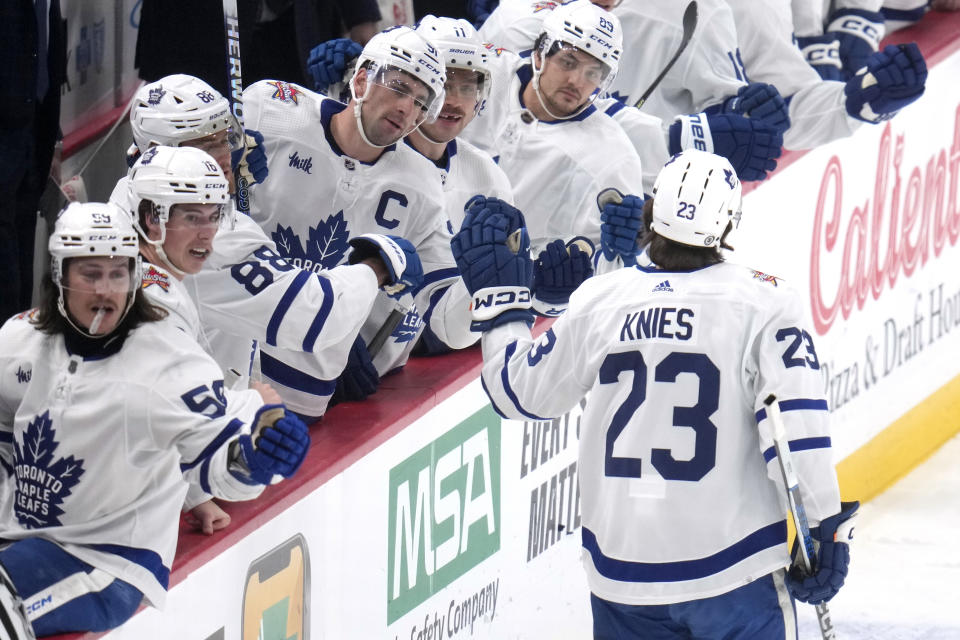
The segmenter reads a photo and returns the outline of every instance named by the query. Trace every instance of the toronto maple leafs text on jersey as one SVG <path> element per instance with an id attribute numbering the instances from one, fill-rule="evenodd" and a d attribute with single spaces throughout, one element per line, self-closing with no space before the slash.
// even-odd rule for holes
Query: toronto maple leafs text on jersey
<path id="1" fill-rule="evenodd" d="M 46 335 L 30 324 L 31 311 L 10 319 L 0 330 L 0 537 L 11 540 L 40 536 L 57 543 L 72 555 L 137 587 L 155 606 L 162 606 L 177 540 L 179 516 L 189 482 L 194 482 L 207 492 L 229 500 L 251 499 L 263 489 L 243 483 L 227 471 L 227 443 L 248 430 L 263 401 L 253 390 L 235 392 L 225 389 L 218 367 L 187 334 L 165 322 L 146 323 L 130 332 L 118 353 L 94 360 L 69 355 L 62 335 Z"/>

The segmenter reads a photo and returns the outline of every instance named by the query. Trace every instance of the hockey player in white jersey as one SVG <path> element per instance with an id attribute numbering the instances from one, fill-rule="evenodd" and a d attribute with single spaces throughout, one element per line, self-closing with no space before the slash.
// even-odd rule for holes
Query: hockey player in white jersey
<path id="1" fill-rule="evenodd" d="M 306 426 L 282 406 L 276 393 L 267 386 L 236 392 L 225 389 L 218 367 L 187 334 L 159 320 L 163 312 L 149 303 L 141 290 L 137 235 L 126 214 L 110 204 L 72 204 L 59 217 L 49 243 L 52 265 L 39 308 L 11 318 L 0 330 L 0 532 L 5 544 L 0 550 L 0 619 L 18 622 L 18 600 L 23 599 L 32 631 L 39 636 L 76 631 L 103 631 L 121 624 L 135 612 L 142 600 L 162 608 L 176 545 L 180 510 L 189 480 L 228 500 L 250 500 L 278 477 L 290 477 L 302 463 L 310 443 Z M 34 637 L 28 628 L 11 636 L 18 639 Z"/>
<path id="2" fill-rule="evenodd" d="M 376 240 L 385 250 L 374 252 L 369 244 L 352 262 L 317 274 L 307 265 L 295 266 L 282 258 L 273 242 L 249 216 L 229 213 L 213 242 L 213 251 L 199 273 L 185 277 L 184 284 L 196 306 L 203 334 L 201 340 L 228 376 L 248 375 L 256 349 L 254 343 L 303 351 L 303 369 L 313 374 L 299 378 L 303 386 L 328 385 L 343 370 L 341 354 L 353 341 L 376 296 L 378 286 L 390 286 L 403 279 L 403 272 L 420 270 L 415 253 L 407 258 L 392 239 L 380 235 Z M 210 151 L 225 173 L 232 191 L 230 143 L 236 126 L 226 99 L 205 83 L 191 76 L 172 75 L 140 88 L 131 111 L 131 124 L 137 148 L 142 155 L 157 145 L 198 147 Z M 269 171 L 261 144 L 233 153 L 241 172 L 249 165 L 248 185 L 265 179 Z M 281 389 L 293 409 L 311 418 L 323 413 L 322 405 L 297 405 L 300 389 Z M 127 178 L 120 181 L 110 199 L 135 212 L 140 200 L 132 202 Z M 248 140 L 263 140 L 258 131 L 248 130 Z M 260 365 L 270 371 L 275 362 L 268 357 Z M 232 384 L 243 384 L 244 380 L 232 379 Z"/>
<path id="3" fill-rule="evenodd" d="M 842 585 L 849 563 L 848 536 L 858 503 L 841 503 L 831 453 L 828 414 L 818 359 L 799 294 L 774 277 L 724 260 L 719 250 L 740 219 L 741 185 L 727 160 L 689 149 L 670 160 L 661 172 L 648 210 L 652 222 L 641 264 L 590 279 L 573 294 L 568 311 L 537 339 L 530 337 L 523 293 L 530 269 L 521 215 L 506 204 L 489 202 L 471 211 L 451 245 L 474 301 L 474 321 L 483 330 L 484 386 L 495 408 L 508 419 L 546 420 L 566 413 L 587 397 L 580 433 L 579 458 L 583 559 L 590 589 L 596 638 L 796 638 L 795 612 L 789 594 L 812 604 L 830 599 Z M 819 544 L 815 575 L 806 577 L 788 568 L 786 501 L 763 401 L 772 393 L 779 397 L 807 513 Z"/>
<path id="4" fill-rule="evenodd" d="M 809 64 L 793 41 L 793 19 L 789 0 L 776 0 L 764 4 L 764 11 L 756 11 L 756 4 L 746 0 L 727 0 L 735 19 L 739 46 L 750 80 L 775 85 L 789 103 L 790 127 L 784 132 L 784 147 L 790 149 L 807 149 L 850 135 L 865 122 L 873 124 L 886 121 L 923 94 L 927 75 L 926 65 L 917 44 L 890 45 L 865 57 L 865 62 L 846 62 L 853 71 L 849 79 L 842 81 L 823 80 Z M 863 16 L 852 14 L 838 20 L 864 31 L 874 32 L 878 26 L 866 28 Z M 865 43 L 862 38 L 845 33 L 846 38 Z"/>
<path id="5" fill-rule="evenodd" d="M 744 180 L 762 180 L 775 168 L 782 144 L 781 131 L 787 125 L 786 107 L 774 88 L 750 83 L 742 71 L 736 46 L 726 51 L 714 45 L 723 41 L 735 42 L 736 35 L 730 10 L 722 0 L 702 0 L 698 3 L 699 25 L 704 25 L 695 30 L 684 53 L 644 102 L 642 112 L 632 106 L 654 82 L 681 42 L 684 3 L 673 0 L 648 0 L 618 4 L 610 11 L 620 19 L 623 37 L 620 71 L 610 84 L 610 97 L 598 99 L 596 106 L 615 119 L 630 137 L 646 169 L 644 176 L 645 192 L 650 193 L 657 169 L 670 155 L 686 148 L 708 149 L 729 158 Z M 500 4 L 481 27 L 481 36 L 496 44 L 519 51 L 530 50 L 544 19 L 563 3 L 525 0 L 508 0 Z M 649 127 L 664 127 L 665 145 L 650 139 Z M 602 7 L 611 3 L 593 2 Z"/>
<path id="6" fill-rule="evenodd" d="M 365 233 L 400 234 L 413 244 L 423 265 L 423 285 L 399 301 L 407 312 L 376 355 L 366 349 L 398 304 L 386 295 L 378 297 L 360 333 L 362 341 L 355 344 L 337 388 L 347 393 L 343 399 L 360 399 L 375 390 L 379 377 L 403 366 L 425 322 L 438 339 L 452 349 L 464 348 L 477 340 L 469 329 L 469 300 L 449 251 L 449 230 L 440 175 L 433 164 L 401 140 L 424 122 L 436 117 L 443 105 L 444 63 L 436 48 L 409 27 L 397 27 L 378 34 L 364 48 L 351 83 L 351 99 L 348 106 L 296 85 L 267 81 L 255 83 L 244 91 L 245 122 L 263 133 L 271 177 L 252 189 L 251 215 L 274 240 L 282 256 L 294 264 L 325 270 L 344 262 L 349 240 Z M 263 354 L 280 364 L 267 377 L 279 385 L 294 386 L 304 373 L 298 354 L 264 347 Z M 302 401 L 325 404 L 335 381 L 305 386 Z M 345 350 L 341 360 L 331 359 L 342 368 L 348 357 Z"/>
<path id="7" fill-rule="evenodd" d="M 407 142 L 431 161 L 440 170 L 451 233 L 461 226 L 467 201 L 479 194 L 513 203 L 512 187 L 508 178 L 487 153 L 459 137 L 490 98 L 499 56 L 504 53 L 482 42 L 473 26 L 465 20 L 427 15 L 414 28 L 437 47 L 444 59 L 447 76 L 444 88 L 444 103 L 436 120 L 424 123 L 406 138 Z M 577 248 L 567 248 L 561 244 L 537 259 L 535 267 L 534 308 L 543 315 L 559 315 L 565 307 L 569 295 L 592 271 L 588 254 Z M 359 45 L 343 39 L 335 39 L 316 46 L 311 52 L 311 74 L 320 81 L 341 78 L 352 67 L 351 52 L 359 53 Z M 425 328 L 414 353 L 418 355 L 450 351 Z M 317 87 L 329 95 L 335 87 Z M 339 57 L 334 51 L 343 52 Z"/>
<path id="8" fill-rule="evenodd" d="M 621 29 L 616 17 L 585 0 L 562 5 L 547 16 L 531 57 L 522 59 L 504 50 L 491 97 L 463 136 L 498 157 L 498 162 L 511 181 L 517 206 L 526 214 L 535 249 L 539 251 L 556 238 L 567 240 L 583 236 L 596 246 L 601 232 L 596 202 L 596 193 L 609 186 L 625 192 L 643 193 L 641 161 L 630 140 L 619 125 L 592 104 L 608 87 L 618 71 L 621 51 Z M 651 129 L 651 140 L 662 138 L 657 126 Z"/>

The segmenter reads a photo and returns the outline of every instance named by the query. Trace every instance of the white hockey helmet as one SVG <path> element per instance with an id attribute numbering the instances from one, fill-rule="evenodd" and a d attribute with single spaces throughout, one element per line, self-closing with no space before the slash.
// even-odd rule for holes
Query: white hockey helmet
<path id="1" fill-rule="evenodd" d="M 682 244 L 697 247 L 719 247 L 728 233 L 739 224 L 741 213 L 741 184 L 732 166 L 726 158 L 696 149 L 687 149 L 672 157 L 661 170 L 656 180 L 653 190 L 654 199 L 652 229 L 659 235 Z"/>
<path id="2" fill-rule="evenodd" d="M 141 153 L 155 145 L 179 146 L 182 142 L 204 137 L 226 130 L 229 135 L 231 149 L 239 148 L 241 129 L 233 115 L 228 100 L 207 83 L 193 76 L 182 74 L 174 74 L 144 85 L 136 92 L 130 114 L 131 127 L 136 145 Z"/>
<path id="3" fill-rule="evenodd" d="M 361 96 L 356 93 L 356 74 L 350 83 L 351 95 L 355 102 L 354 110 L 360 132 L 365 141 L 372 146 L 385 146 L 372 143 L 367 137 L 363 127 L 360 114 L 361 106 L 369 93 L 371 83 L 377 83 L 384 73 L 392 69 L 401 71 L 420 82 L 426 87 L 428 94 L 424 101 L 417 100 L 422 113 L 413 129 L 403 133 L 403 138 L 425 120 L 433 121 L 439 113 L 444 101 L 445 66 L 437 48 L 418 33 L 406 26 L 396 26 L 380 32 L 368 41 L 357 61 L 356 69 L 365 68 L 368 81 L 366 93 Z"/>
<path id="4" fill-rule="evenodd" d="M 446 69 L 464 69 L 479 72 L 481 79 L 481 84 L 476 107 L 478 111 L 482 103 L 490 94 L 492 79 L 490 53 L 479 34 L 472 24 L 466 20 L 426 15 L 420 20 L 415 29 L 440 49 Z"/>
<path id="5" fill-rule="evenodd" d="M 128 174 L 130 197 L 130 216 L 133 224 L 143 240 L 155 246 L 161 258 L 175 271 L 179 271 L 164 254 L 163 246 L 166 236 L 166 225 L 169 221 L 172 207 L 177 204 L 214 204 L 219 206 L 219 219 L 222 225 L 232 211 L 225 210 L 230 201 L 229 186 L 222 170 L 213 157 L 201 150 L 193 147 L 178 147 L 156 146 L 147 150 L 137 161 Z M 157 217 L 160 229 L 160 239 L 150 239 L 146 228 L 141 225 L 139 213 L 140 205 L 143 200 L 151 202 L 151 213 Z"/>
<path id="6" fill-rule="evenodd" d="M 48 249 L 51 256 L 51 278 L 59 290 L 58 311 L 76 330 L 90 337 L 89 332 L 77 326 L 66 311 L 64 293 L 65 261 L 71 258 L 102 256 L 128 258 L 130 274 L 127 302 L 121 320 L 129 310 L 141 280 L 141 263 L 137 233 L 128 215 L 121 208 L 109 203 L 81 203 L 75 202 L 70 204 L 59 214 L 48 242 Z"/>
<path id="7" fill-rule="evenodd" d="M 599 93 L 605 92 L 612 82 L 618 71 L 623 47 L 623 36 L 619 17 L 592 3 L 588 0 L 573 0 L 557 7 L 545 16 L 541 29 L 541 55 L 546 56 L 557 43 L 565 43 L 587 53 L 605 65 L 609 69 L 600 88 Z"/>

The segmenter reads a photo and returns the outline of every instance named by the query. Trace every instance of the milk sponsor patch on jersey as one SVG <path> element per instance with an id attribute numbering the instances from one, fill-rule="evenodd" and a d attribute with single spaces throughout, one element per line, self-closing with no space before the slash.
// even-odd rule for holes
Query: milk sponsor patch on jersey
<path id="1" fill-rule="evenodd" d="M 36 528 L 63 525 L 58 517 L 64 513 L 60 506 L 84 473 L 83 460 L 71 456 L 55 458 L 60 443 L 55 440 L 56 432 L 47 411 L 35 417 L 28 425 L 20 441 L 14 437 L 14 459 L 16 480 L 14 510 L 20 524 L 27 528 Z"/>
<path id="2" fill-rule="evenodd" d="M 752 277 L 762 282 L 766 282 L 771 283 L 774 287 L 778 286 L 778 277 L 767 274 L 756 270 L 751 270 Z"/>
<path id="3" fill-rule="evenodd" d="M 170 276 L 167 274 L 162 272 L 152 265 L 151 264 L 143 275 L 141 288 L 145 289 L 154 284 L 164 291 L 169 291 L 170 285 Z"/>
<path id="4" fill-rule="evenodd" d="M 271 81 L 266 84 L 268 84 L 274 87 L 274 92 L 271 96 L 272 99 L 282 102 L 298 105 L 300 91 L 293 85 L 282 81 Z"/>
<path id="5" fill-rule="evenodd" d="M 307 241 L 305 245 L 291 227 L 285 227 L 279 224 L 271 236 L 282 256 L 299 268 L 316 271 L 333 268 L 343 260 L 349 248 L 349 237 L 348 224 L 341 209 L 337 214 L 320 221 L 317 225 L 309 228 Z"/>

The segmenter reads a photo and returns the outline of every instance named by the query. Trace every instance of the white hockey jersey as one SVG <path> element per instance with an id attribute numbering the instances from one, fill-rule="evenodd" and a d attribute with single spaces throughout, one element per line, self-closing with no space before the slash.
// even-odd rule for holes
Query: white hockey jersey
<path id="1" fill-rule="evenodd" d="M 270 171 L 267 181 L 252 187 L 251 216 L 274 241 L 281 255 L 294 265 L 313 270 L 329 269 L 347 260 L 349 238 L 364 233 L 382 233 L 404 237 L 415 246 L 426 274 L 424 284 L 414 297 L 415 304 L 373 360 L 381 375 L 404 365 L 425 321 L 434 334 L 451 348 L 460 349 L 476 342 L 477 334 L 470 332 L 469 296 L 460 278 L 449 247 L 450 236 L 440 176 L 435 166 L 404 143 L 389 146 L 377 161 L 369 165 L 342 154 L 330 131 L 331 118 L 345 108 L 343 104 L 296 85 L 284 84 L 286 91 L 278 91 L 276 82 L 260 81 L 244 91 L 245 125 L 262 133 Z M 277 367 L 262 366 L 263 373 L 274 382 L 304 395 L 287 402 L 298 412 L 319 416 L 325 406 L 334 382 L 303 371 L 301 354 L 263 347 L 261 361 Z M 359 334 L 369 344 L 397 303 L 380 293 Z M 342 371 L 351 345 L 345 344 L 339 362 L 334 354 L 324 354 Z M 311 398 L 319 398 L 323 406 L 306 407 Z"/>
<path id="2" fill-rule="evenodd" d="M 522 102 L 520 95 L 532 78 L 532 69 L 528 60 L 503 51 L 498 59 L 492 94 L 476 118 L 463 132 L 463 137 L 492 154 L 511 182 L 516 205 L 524 214 L 534 251 L 557 238 L 568 240 L 578 236 L 586 237 L 598 247 L 600 236 L 600 212 L 596 202 L 597 194 L 605 188 L 614 187 L 626 194 L 643 194 L 643 178 L 641 162 L 630 140 L 619 125 L 592 105 L 571 119 L 546 122 L 538 121 Z"/>
<path id="3" fill-rule="evenodd" d="M 678 115 L 696 113 L 736 93 L 747 82 L 737 46 L 737 33 L 730 10 L 723 0 L 698 0 L 698 26 L 685 50 L 642 107 L 643 112 L 658 116 L 667 128 Z M 657 77 L 678 48 L 682 37 L 682 17 L 687 3 L 674 0 L 645 0 L 641 2 L 623 2 L 612 11 L 620 19 L 624 36 L 623 52 L 618 73 L 611 88 L 611 95 L 633 106 Z"/>
<path id="4" fill-rule="evenodd" d="M 257 341 L 268 348 L 280 348 L 306 352 L 300 358 L 300 366 L 316 378 L 335 379 L 342 370 L 348 352 L 378 293 L 376 275 L 364 265 L 343 265 L 317 273 L 310 267 L 300 268 L 283 258 L 273 242 L 249 216 L 231 212 L 232 223 L 218 231 L 213 242 L 213 250 L 200 273 L 185 276 L 183 281 L 171 283 L 173 276 L 154 264 L 145 273 L 144 289 L 153 301 L 170 310 L 186 330 L 212 355 L 227 376 L 231 370 L 248 377 Z M 128 179 L 123 177 L 117 184 L 110 200 L 130 211 Z M 296 395 L 278 388 L 282 396 Z"/>
<path id="5" fill-rule="evenodd" d="M 205 491 L 229 500 L 244 500 L 258 496 L 263 487 L 244 484 L 227 472 L 227 443 L 250 429 L 250 423 L 263 403 L 257 391 L 225 391 L 219 369 L 191 338 L 164 322 L 147 323 L 130 332 L 118 350 L 86 359 L 68 352 L 63 335 L 46 335 L 30 324 L 31 311 L 10 319 L 0 330 L 0 463 L 6 499 L 0 518 L 0 538 L 13 539 L 41 536 L 57 543 L 74 556 L 137 587 L 155 607 L 163 605 L 178 534 L 179 516 L 189 481 L 198 483 Z"/>
<path id="6" fill-rule="evenodd" d="M 764 11 L 757 11 L 757 4 L 748 0 L 727 0 L 735 19 L 739 46 L 751 81 L 773 84 L 789 103 L 790 126 L 784 134 L 784 148 L 797 150 L 812 148 L 836 139 L 849 136 L 863 123 L 849 116 L 845 106 L 844 82 L 822 80 L 819 75 L 807 62 L 793 40 L 793 26 L 790 0 L 772 0 L 764 4 Z"/>
<path id="7" fill-rule="evenodd" d="M 506 60 L 494 62 L 499 67 L 511 64 L 512 56 L 501 51 L 500 46 L 512 52 L 525 53 L 531 49 L 540 31 L 544 17 L 560 3 L 551 1 L 507 0 L 498 5 L 481 27 L 480 34 L 487 41 L 497 46 L 489 45 L 491 52 Z M 644 193 L 650 193 L 659 170 L 669 157 L 667 148 L 666 129 L 672 122 L 672 116 L 666 124 L 648 109 L 641 112 L 619 99 L 608 97 L 596 100 L 597 109 L 604 112 L 619 124 L 633 144 L 645 173 L 643 177 Z M 498 72 L 494 87 L 500 82 L 511 82 L 512 69 L 507 73 Z M 633 70 L 627 71 L 621 65 L 621 73 L 633 74 Z M 625 30 L 625 38 L 629 38 L 631 34 Z M 466 137 L 472 135 L 468 130 Z"/>
<path id="8" fill-rule="evenodd" d="M 691 272 L 669 272 L 635 266 L 589 279 L 572 295 L 567 312 L 535 341 L 522 323 L 509 323 L 483 335 L 483 381 L 495 408 L 508 418 L 538 420 L 561 416 L 587 395 L 580 433 L 579 463 L 584 563 L 592 592 L 605 600 L 638 605 L 675 603 L 722 594 L 789 564 L 785 499 L 763 401 L 772 392 L 779 400 L 799 475 L 804 502 L 812 524 L 839 511 L 839 493 L 831 456 L 828 415 L 819 362 L 798 295 L 776 278 L 738 265 L 722 263 Z"/>
<path id="9" fill-rule="evenodd" d="M 439 168 L 442 180 L 446 211 L 449 217 L 451 234 L 459 230 L 465 215 L 464 208 L 467 202 L 475 195 L 494 197 L 513 204 L 513 196 L 511 184 L 505 173 L 493 160 L 490 155 L 463 139 L 454 139 L 447 143 L 446 153 Z"/>

